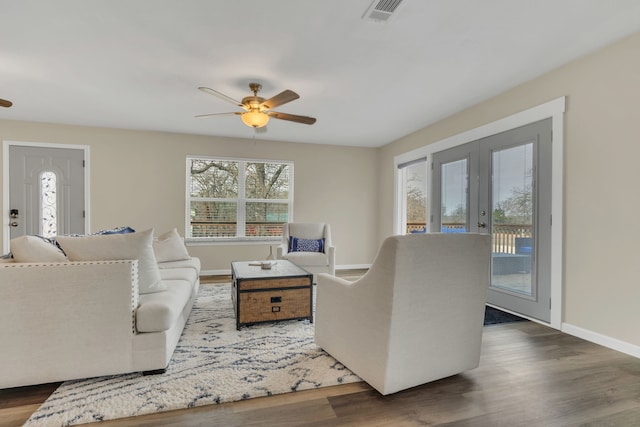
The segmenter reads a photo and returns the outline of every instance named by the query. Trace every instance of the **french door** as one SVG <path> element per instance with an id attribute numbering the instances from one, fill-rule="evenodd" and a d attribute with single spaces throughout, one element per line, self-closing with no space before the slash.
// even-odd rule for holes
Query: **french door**
<path id="1" fill-rule="evenodd" d="M 39 146 L 9 145 L 9 237 L 14 238 L 24 234 L 50 237 L 62 234 L 83 234 L 85 230 L 85 211 L 84 150 L 72 148 L 54 148 Z"/>
<path id="2" fill-rule="evenodd" d="M 443 232 L 478 232 L 492 234 L 492 254 L 491 277 L 487 298 L 487 303 L 546 322 L 550 322 L 551 204 L 551 119 L 547 119 L 433 154 L 432 192 L 431 228 Z"/>

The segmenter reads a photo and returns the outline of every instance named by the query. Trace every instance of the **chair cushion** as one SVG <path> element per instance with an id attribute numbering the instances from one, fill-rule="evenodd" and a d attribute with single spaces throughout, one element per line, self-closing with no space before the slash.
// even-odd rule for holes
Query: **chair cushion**
<path id="1" fill-rule="evenodd" d="M 320 239 L 307 239 L 291 236 L 289 240 L 289 252 L 320 252 L 324 253 L 324 238 Z"/>
<path id="2" fill-rule="evenodd" d="M 184 308 L 192 293 L 192 287 L 191 282 L 184 280 L 163 280 L 163 284 L 168 288 L 164 291 L 141 295 L 139 299 L 139 306 L 136 312 L 136 328 L 138 332 L 160 332 L 170 329 L 176 322 Z"/>
<path id="3" fill-rule="evenodd" d="M 283 259 L 286 259 L 299 266 L 328 266 L 328 257 L 326 254 L 317 252 L 290 252 L 284 255 L 283 254 Z"/>

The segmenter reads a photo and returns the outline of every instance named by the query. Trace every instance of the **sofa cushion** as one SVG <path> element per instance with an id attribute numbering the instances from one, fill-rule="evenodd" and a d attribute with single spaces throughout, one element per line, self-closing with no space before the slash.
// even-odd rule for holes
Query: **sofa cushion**
<path id="1" fill-rule="evenodd" d="M 123 234 L 132 233 L 136 230 L 128 226 L 120 226 L 122 227 L 118 227 L 110 229 L 103 229 L 93 233 L 90 235 L 104 235 L 119 234 Z"/>
<path id="2" fill-rule="evenodd" d="M 144 294 L 162 291 L 167 289 L 161 279 L 152 246 L 153 228 L 145 231 L 122 234 L 99 235 L 79 237 L 63 236 L 57 236 L 58 242 L 67 255 L 70 261 L 126 260 L 138 260 L 139 293 Z"/>
<path id="3" fill-rule="evenodd" d="M 192 294 L 193 286 L 192 282 L 185 280 L 162 280 L 167 290 L 160 292 L 140 295 L 139 304 L 136 314 L 136 328 L 138 332 L 161 332 L 170 329 L 176 322 Z"/>
<path id="4" fill-rule="evenodd" d="M 160 275 L 163 281 L 172 280 L 186 280 L 192 283 L 196 283 L 199 278 L 198 273 L 194 268 L 185 267 L 183 268 L 160 269 Z"/>
<path id="5" fill-rule="evenodd" d="M 284 255 L 283 254 L 283 258 L 288 260 L 297 265 L 304 266 L 324 266 L 328 265 L 328 259 L 327 255 L 323 253 L 313 252 L 291 252 Z"/>
<path id="6" fill-rule="evenodd" d="M 153 243 L 153 249 L 157 262 L 164 262 L 186 260 L 191 258 L 185 246 L 182 238 L 178 233 L 176 227 L 174 229 L 154 238 Z"/>
<path id="7" fill-rule="evenodd" d="M 195 270 L 199 275 L 201 267 L 201 263 L 199 258 L 195 257 L 187 260 L 175 261 L 163 262 L 159 262 L 158 266 L 161 271 L 165 269 L 182 268 L 190 268 Z"/>
<path id="8" fill-rule="evenodd" d="M 10 240 L 10 249 L 16 262 L 66 262 L 67 258 L 53 240 L 38 236 L 27 235 L 23 235 Z"/>

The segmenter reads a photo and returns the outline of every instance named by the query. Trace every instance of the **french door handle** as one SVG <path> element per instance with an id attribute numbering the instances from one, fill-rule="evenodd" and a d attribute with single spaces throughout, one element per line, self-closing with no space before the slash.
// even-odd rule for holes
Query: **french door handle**
<path id="1" fill-rule="evenodd" d="M 482 222 L 478 222 L 478 227 L 481 228 L 486 228 L 486 223 Z"/>

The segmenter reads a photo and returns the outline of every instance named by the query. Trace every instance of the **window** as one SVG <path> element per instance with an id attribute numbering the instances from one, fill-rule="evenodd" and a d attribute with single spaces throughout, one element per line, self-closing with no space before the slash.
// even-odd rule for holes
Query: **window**
<path id="1" fill-rule="evenodd" d="M 188 157 L 187 162 L 187 180 L 188 190 L 187 207 L 189 222 L 187 236 L 195 240 L 219 241 L 230 240 L 278 240 L 282 234 L 283 224 L 292 220 L 293 196 L 293 162 Z"/>
<path id="2" fill-rule="evenodd" d="M 403 196 L 402 207 L 403 231 L 406 234 L 419 233 L 425 233 L 427 225 L 426 218 L 427 214 L 426 195 L 427 197 L 426 184 L 426 158 L 421 158 L 417 160 L 398 165 L 400 173 L 401 189 Z"/>
<path id="3" fill-rule="evenodd" d="M 57 235 L 57 190 L 57 177 L 55 173 L 50 171 L 46 171 L 40 174 L 40 235 L 47 237 L 52 237 Z"/>

